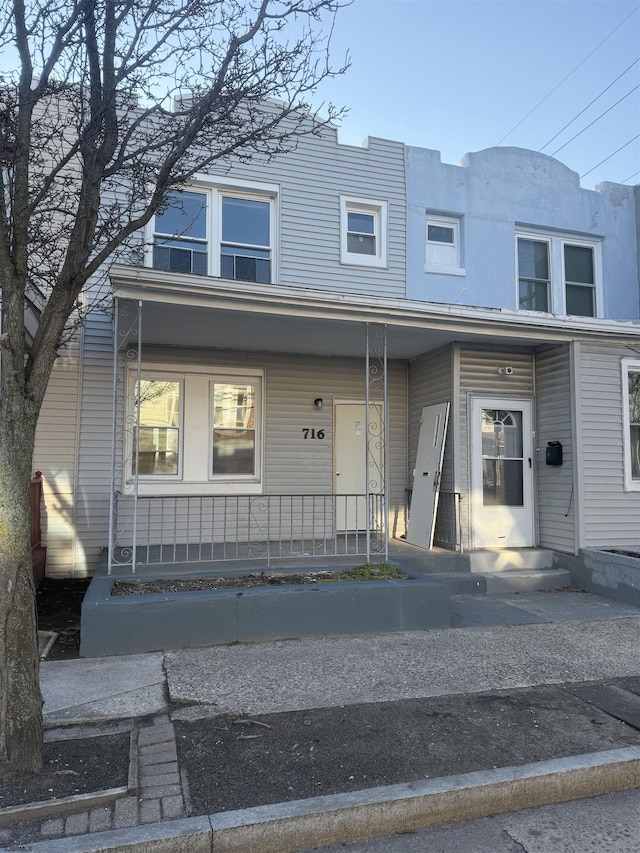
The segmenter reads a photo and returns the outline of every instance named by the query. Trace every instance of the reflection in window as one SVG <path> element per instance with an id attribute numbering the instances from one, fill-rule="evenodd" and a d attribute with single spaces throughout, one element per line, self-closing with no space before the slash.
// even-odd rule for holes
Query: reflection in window
<path id="1" fill-rule="evenodd" d="M 526 310 L 549 311 L 549 287 L 550 283 L 549 262 L 549 246 L 547 242 L 518 238 L 518 245 L 519 307 Z"/>
<path id="2" fill-rule="evenodd" d="M 155 215 L 155 226 L 153 256 L 153 264 L 155 268 L 176 272 L 206 275 L 207 271 L 207 196 L 203 193 L 187 191 L 172 191 L 167 197 L 166 208 Z"/>
<path id="3" fill-rule="evenodd" d="M 181 384 L 177 381 L 170 381 L 142 379 L 136 389 L 134 411 L 134 451 L 132 461 L 132 472 L 141 475 L 178 475 L 179 469 L 180 408 Z M 138 452 L 136 465 L 136 446 Z"/>
<path id="4" fill-rule="evenodd" d="M 488 506 L 522 506 L 524 502 L 523 463 L 523 441 L 522 412 L 488 409 L 483 409 L 481 433 L 482 438 L 483 486 L 483 505 Z"/>
<path id="5" fill-rule="evenodd" d="M 565 278 L 566 290 L 566 313 L 570 315 L 587 316 L 595 316 L 595 281 L 594 272 L 593 249 L 589 247 L 565 244 L 564 249 Z"/>
<path id="6" fill-rule="evenodd" d="M 640 480 L 640 371 L 630 371 L 628 373 L 629 426 L 630 431 L 629 440 L 631 467 L 631 476 L 633 480 Z"/>
<path id="7" fill-rule="evenodd" d="M 222 226 L 221 263 L 220 273 L 223 278 L 264 283 L 271 282 L 270 221 L 270 202 L 230 196 L 222 196 Z"/>
<path id="8" fill-rule="evenodd" d="M 256 405 L 256 386 L 252 384 L 236 383 L 217 383 L 213 384 L 213 446 L 212 475 L 255 475 L 256 439 L 255 409 Z"/>
<path id="9" fill-rule="evenodd" d="M 347 211 L 347 251 L 350 253 L 372 255 L 376 255 L 375 220 L 375 216 L 371 213 Z"/>

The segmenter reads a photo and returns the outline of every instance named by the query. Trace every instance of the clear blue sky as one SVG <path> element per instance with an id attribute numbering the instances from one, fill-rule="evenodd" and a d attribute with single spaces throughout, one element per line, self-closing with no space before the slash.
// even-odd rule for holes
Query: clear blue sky
<path id="1" fill-rule="evenodd" d="M 340 142 L 359 145 L 369 134 L 442 151 L 442 162 L 457 163 L 464 154 L 501 144 L 540 150 L 549 155 L 630 92 L 624 100 L 554 156 L 582 176 L 581 184 L 589 189 L 602 180 L 640 184 L 640 87 L 640 61 L 640 32 L 640 2 L 634 0 L 438 0 L 358 0 L 339 12 L 334 32 L 332 53 L 337 61 L 348 49 L 352 64 L 346 75 L 324 86 L 321 96 L 351 109 L 338 131 Z M 550 144 L 546 143 L 622 73 L 621 78 Z M 593 171 L 589 171 L 635 137 L 634 141 Z M 568 79 L 549 95 L 568 74 Z"/>

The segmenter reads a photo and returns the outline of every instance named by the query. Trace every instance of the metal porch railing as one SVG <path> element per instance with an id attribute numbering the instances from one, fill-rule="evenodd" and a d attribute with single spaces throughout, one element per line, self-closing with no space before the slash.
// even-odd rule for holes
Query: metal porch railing
<path id="1" fill-rule="evenodd" d="M 118 494 L 114 503 L 115 540 L 110 555 L 109 568 L 128 569 L 134 573 L 137 567 L 213 563 L 225 561 L 260 561 L 268 567 L 275 559 L 340 556 L 365 556 L 370 552 L 386 555 L 385 515 L 384 495 L 369 494 L 369 549 L 367 541 L 367 496 L 362 494 L 338 495 L 238 495 L 150 497 L 137 497 L 137 516 L 134 523 L 134 497 Z"/>

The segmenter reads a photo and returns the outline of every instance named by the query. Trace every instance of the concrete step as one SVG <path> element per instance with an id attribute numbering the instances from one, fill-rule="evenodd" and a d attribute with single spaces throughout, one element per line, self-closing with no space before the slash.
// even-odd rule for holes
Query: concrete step
<path id="1" fill-rule="evenodd" d="M 561 589 L 571 586 L 571 581 L 569 572 L 563 569 L 539 569 L 535 570 L 506 571 L 502 572 L 472 573 L 472 577 L 480 577 L 485 580 L 487 593 L 504 593 Z"/>
<path id="2" fill-rule="evenodd" d="M 492 549 L 473 551 L 469 553 L 471 571 L 481 573 L 499 573 L 506 572 L 551 569 L 554 557 L 554 551 L 540 548 L 523 548 L 521 549 Z"/>
<path id="3" fill-rule="evenodd" d="M 482 595 L 488 592 L 486 575 L 458 572 L 442 572 L 430 573 L 424 572 L 421 576 L 430 580 L 437 581 L 446 584 L 449 590 L 450 595 Z"/>

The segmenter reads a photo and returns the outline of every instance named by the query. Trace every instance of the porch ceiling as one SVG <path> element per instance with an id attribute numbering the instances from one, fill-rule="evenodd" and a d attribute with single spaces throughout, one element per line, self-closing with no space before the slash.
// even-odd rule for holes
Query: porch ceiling
<path id="1" fill-rule="evenodd" d="M 115 266 L 111 269 L 111 280 L 120 304 L 133 300 L 142 304 L 142 341 L 145 346 L 163 346 L 285 353 L 307 355 L 361 357 L 365 349 L 365 323 L 387 324 L 388 358 L 409 359 L 452 342 L 498 346 L 535 346 L 581 339 L 640 339 L 640 325 L 600 320 L 525 314 L 518 312 L 380 298 L 351 293 L 318 291 L 273 285 L 269 286 L 174 275 L 169 283 L 165 274 L 155 270 Z"/>
<path id="2" fill-rule="evenodd" d="M 145 302 L 143 307 L 142 336 L 144 345 L 185 347 L 327 356 L 362 357 L 365 350 L 365 323 L 344 320 L 238 312 L 222 309 L 205 309 Z M 396 359 L 408 359 L 454 340 L 478 340 L 476 335 L 453 335 L 450 331 L 414 328 L 403 326 L 388 326 L 387 331 L 388 357 Z"/>

